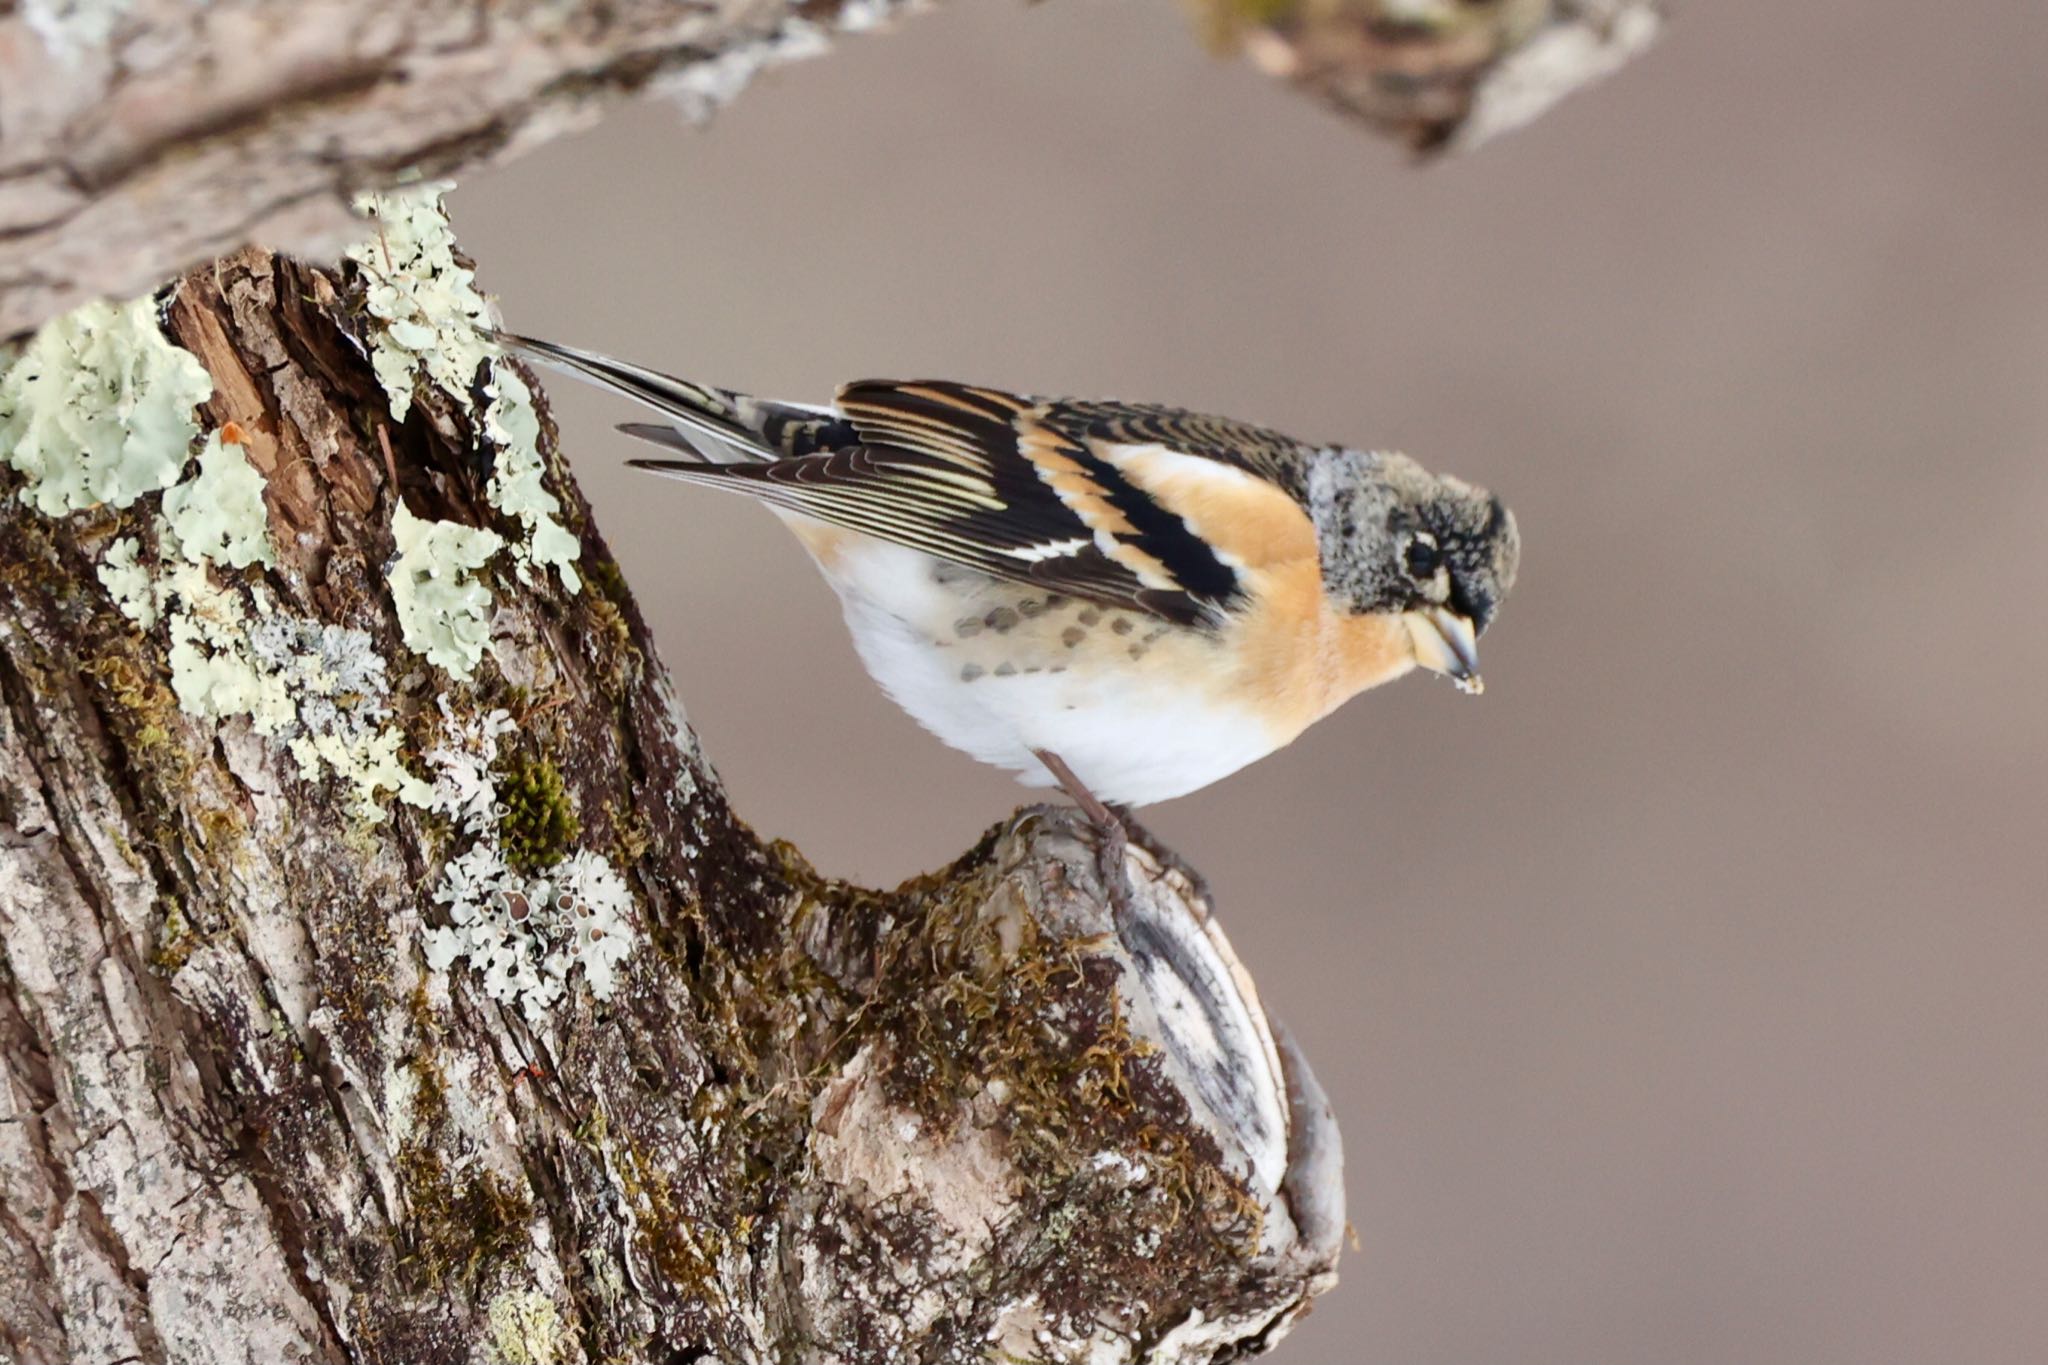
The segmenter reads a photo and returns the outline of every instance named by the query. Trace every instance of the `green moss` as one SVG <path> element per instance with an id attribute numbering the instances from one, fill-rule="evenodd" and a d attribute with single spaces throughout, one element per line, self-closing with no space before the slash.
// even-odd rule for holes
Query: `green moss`
<path id="1" fill-rule="evenodd" d="M 622 570 L 615 559 L 605 557 L 590 560 L 584 564 L 584 574 L 601 595 L 621 607 L 629 600 Z"/>
<path id="2" fill-rule="evenodd" d="M 510 865 L 530 874 L 552 866 L 566 856 L 580 832 L 580 825 L 559 769 L 547 758 L 513 754 L 501 774 L 497 789 L 504 812 L 500 826 L 501 844 Z"/>
<path id="3" fill-rule="evenodd" d="M 630 629 L 621 610 L 609 597 L 593 596 L 587 605 L 585 637 L 593 649 L 600 684 L 614 700 L 623 699 L 638 682 L 643 664 L 641 653 L 633 643 Z"/>
<path id="4" fill-rule="evenodd" d="M 196 819 L 206 848 L 216 850 L 246 833 L 247 823 L 238 811 L 227 807 L 207 807 L 198 812 Z"/>
<path id="5" fill-rule="evenodd" d="M 125 642 L 102 651 L 86 663 L 84 672 L 100 684 L 112 729 L 130 746 L 138 768 L 173 788 L 190 772 L 191 760 L 176 736 L 179 708 L 175 694 L 138 655 L 141 647 Z"/>
<path id="6" fill-rule="evenodd" d="M 616 1152 L 616 1165 L 623 1195 L 633 1212 L 641 1249 L 671 1284 L 699 1297 L 709 1292 L 717 1277 L 717 1259 L 724 1241 L 715 1228 L 693 1225 L 696 1221 L 679 1205 L 674 1188 L 662 1173 L 665 1163 L 629 1146 Z"/>
<path id="7" fill-rule="evenodd" d="M 319 922 L 320 940 L 316 956 L 316 974 L 322 1003 L 335 1012 L 339 1025 L 337 1044 L 369 1071 L 382 1063 L 385 1051 L 379 1027 L 392 1011 L 393 972 L 396 955 L 389 921 L 383 904 L 373 895 L 348 896 L 333 904 Z"/>
<path id="8" fill-rule="evenodd" d="M 407 1069 L 417 1084 L 411 1099 L 413 1124 L 422 1129 L 430 1131 L 448 1118 L 446 1076 L 431 1052 L 424 1049 L 414 1055 L 407 1064 Z"/>
<path id="9" fill-rule="evenodd" d="M 604 815 L 613 832 L 612 844 L 613 860 L 621 871 L 631 868 L 645 856 L 651 846 L 652 837 L 645 819 L 635 807 L 618 803 L 607 797 L 602 804 Z"/>
<path id="10" fill-rule="evenodd" d="M 438 1041 L 441 1035 L 440 1021 L 425 982 L 416 985 L 406 998 L 407 1012 L 414 1031 L 423 1045 Z"/>
<path id="11" fill-rule="evenodd" d="M 401 1266 L 417 1285 L 446 1285 L 451 1276 L 465 1289 L 473 1285 L 482 1269 L 523 1252 L 530 1242 L 531 1200 L 490 1170 L 458 1184 L 431 1140 L 405 1142 L 393 1163 L 406 1200 L 407 1218 L 400 1232 Z"/>
<path id="12" fill-rule="evenodd" d="M 156 946 L 150 964 L 165 976 L 175 975 L 189 959 L 201 940 L 184 915 L 181 902 L 175 896 L 165 896 L 164 901 L 164 918 L 158 929 Z"/>
<path id="13" fill-rule="evenodd" d="M 1186 1117 L 1184 1102 L 1159 1069 L 1153 1045 L 1132 1034 L 1119 991 L 1119 968 L 1095 938 L 1056 938 L 996 885 L 997 868 L 987 863 L 974 875 L 971 861 L 949 873 L 903 889 L 915 908 L 880 943 L 875 991 L 864 1007 L 875 1032 L 891 1051 L 886 1083 L 892 1101 L 920 1115 L 937 1132 L 949 1131 L 986 1089 L 999 1093 L 1000 1128 L 1013 1161 L 1035 1200 L 1050 1212 L 1069 1205 L 1070 1182 L 1088 1179 L 1084 1158 L 1105 1147 L 1142 1156 L 1152 1174 L 1145 1197 L 1162 1200 L 1160 1212 L 1145 1217 L 1171 1240 L 1188 1239 L 1186 1262 L 1197 1260 L 1194 1244 L 1225 1240 L 1247 1249 L 1257 1246 L 1262 1210 L 1245 1186 L 1217 1169 L 1215 1154 Z M 1092 1228 L 1064 1255 L 1080 1283 L 1100 1238 Z M 991 844 L 986 841 L 968 859 L 986 859 Z M 1161 1262 L 1175 1262 L 1169 1246 Z"/>
<path id="14" fill-rule="evenodd" d="M 443 1027 L 424 984 L 416 987 L 402 1002 L 414 1035 L 414 1051 L 402 1065 L 414 1083 L 405 1102 L 411 1107 L 394 1165 L 403 1192 L 407 1216 L 400 1230 L 401 1268 L 416 1286 L 444 1286 L 452 1275 L 465 1290 L 491 1265 L 521 1255 L 530 1243 L 534 1206 L 524 1193 L 490 1170 L 464 1179 L 449 1170 L 441 1154 L 450 1147 L 446 1132 L 450 1121 L 447 1079 L 438 1059 Z"/>
<path id="15" fill-rule="evenodd" d="M 404 1003 L 416 1040 L 414 1053 L 403 1065 L 414 1081 L 410 1100 L 410 1130 L 420 1133 L 431 1133 L 448 1118 L 446 1077 L 436 1056 L 443 1029 L 426 987 L 423 983 L 414 988 Z"/>
<path id="16" fill-rule="evenodd" d="M 1297 0 L 1226 0 L 1227 7 L 1243 22 L 1255 26 L 1275 26 L 1287 19 L 1299 6 Z"/>

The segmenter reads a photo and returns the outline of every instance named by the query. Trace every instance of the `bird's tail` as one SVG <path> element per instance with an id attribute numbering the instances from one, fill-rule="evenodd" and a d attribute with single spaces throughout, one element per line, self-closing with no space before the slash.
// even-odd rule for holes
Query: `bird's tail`
<path id="1" fill-rule="evenodd" d="M 662 414 L 667 423 L 622 423 L 620 431 L 716 465 L 745 464 L 777 460 L 819 449 L 823 430 L 841 422 L 829 409 L 757 399 L 737 392 L 698 384 L 592 352 L 515 334 L 499 333 L 496 339 L 512 353 L 630 398 Z"/>

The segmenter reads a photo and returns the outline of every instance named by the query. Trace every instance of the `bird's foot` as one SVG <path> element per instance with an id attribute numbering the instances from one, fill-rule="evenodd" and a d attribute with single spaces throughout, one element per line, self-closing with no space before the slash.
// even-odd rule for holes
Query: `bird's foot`
<path id="1" fill-rule="evenodd" d="M 1184 881 L 1196 900 L 1205 901 L 1210 898 L 1208 884 L 1200 872 L 1178 852 L 1155 835 L 1139 821 L 1128 806 L 1113 804 L 1108 807 L 1117 820 L 1127 843 L 1143 851 L 1155 869 L 1148 875 L 1148 880 L 1157 882 L 1174 875 Z"/>
<path id="2" fill-rule="evenodd" d="M 1117 813 L 1105 808 L 1102 818 L 1090 816 L 1098 832 L 1096 855 L 1098 870 L 1107 897 L 1119 924 L 1126 923 L 1136 912 L 1128 852 L 1130 841 L 1128 829 Z"/>
<path id="3" fill-rule="evenodd" d="M 1096 852 L 1098 874 L 1119 925 L 1127 923 L 1135 913 L 1134 890 L 1129 871 L 1128 850 L 1130 841 L 1123 814 L 1098 798 L 1057 754 L 1039 749 L 1035 754 L 1096 828 L 1098 835 Z"/>

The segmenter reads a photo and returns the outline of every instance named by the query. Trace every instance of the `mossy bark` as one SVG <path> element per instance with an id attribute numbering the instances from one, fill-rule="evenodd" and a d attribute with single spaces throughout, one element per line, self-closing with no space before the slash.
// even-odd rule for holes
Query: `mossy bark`
<path id="1" fill-rule="evenodd" d="M 1134 908 L 1106 911 L 1087 829 L 1066 811 L 1024 811 L 946 870 L 886 893 L 829 882 L 737 820 L 676 707 L 641 618 L 561 462 L 544 408 L 542 451 L 586 571 L 581 593 L 493 571 L 492 650 L 468 681 L 455 681 L 405 649 L 384 580 L 395 508 L 513 533 L 484 497 L 492 453 L 460 400 L 426 388 L 399 425 L 365 358 L 350 281 L 253 251 L 187 276 L 166 298 L 166 329 L 215 379 L 204 423 L 235 427 L 261 475 L 278 563 L 233 574 L 290 613 L 367 632 L 387 665 L 408 764 L 464 719 L 501 707 L 516 721 L 499 768 L 537 862 L 571 846 L 601 852 L 630 884 L 639 943 L 608 1003 L 575 990 L 538 1021 L 487 999 L 473 972 L 428 970 L 420 935 L 442 913 L 430 896 L 455 837 L 446 820 L 398 802 L 372 823 L 340 781 L 306 779 L 274 736 L 184 712 L 170 689 L 164 624 L 138 630 L 95 580 L 94 561 L 114 536 L 154 537 L 142 507 L 47 518 L 0 489 L 0 1350 L 6 1361 L 748 1361 L 1227 1360 L 1270 1346 L 1332 1276 L 1342 1218 L 1334 1128 L 1306 1070 L 1272 1029 L 1211 920 L 1200 885 L 1167 855 L 1134 849 Z"/>

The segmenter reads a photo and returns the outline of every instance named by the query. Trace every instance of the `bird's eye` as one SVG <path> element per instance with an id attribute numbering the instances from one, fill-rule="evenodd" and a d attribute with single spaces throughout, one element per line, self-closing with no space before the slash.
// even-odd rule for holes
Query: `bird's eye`
<path id="1" fill-rule="evenodd" d="M 1405 558 L 1407 567 L 1412 576 L 1418 580 L 1425 580 L 1434 576 L 1442 564 L 1442 553 L 1434 537 L 1429 532 L 1418 532 L 1409 541 L 1405 549 Z"/>

